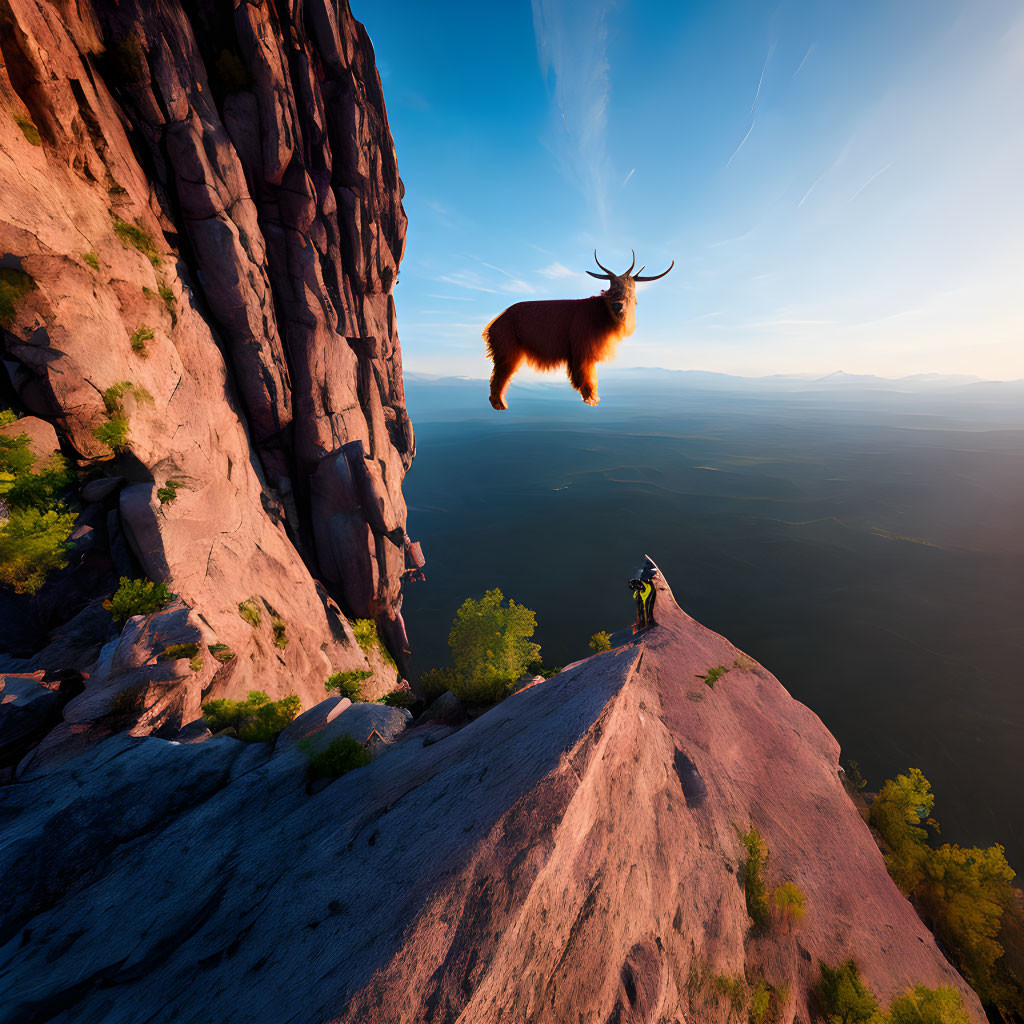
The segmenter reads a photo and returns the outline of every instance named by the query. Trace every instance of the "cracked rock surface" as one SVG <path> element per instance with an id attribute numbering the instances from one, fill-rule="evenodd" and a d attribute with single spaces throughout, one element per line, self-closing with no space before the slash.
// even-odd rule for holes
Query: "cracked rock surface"
<path id="1" fill-rule="evenodd" d="M 408 652 L 401 612 L 401 583 L 411 546 L 401 485 L 415 450 L 405 403 L 393 291 L 405 241 L 403 193 L 371 44 L 345 2 L 198 4 L 177 0 L 83 0 L 51 3 L 5 0 L 0 5 L 0 267 L 29 275 L 33 285 L 1 328 L 6 390 L 45 432 L 53 424 L 67 455 L 96 472 L 82 496 L 109 509 L 95 536 L 116 539 L 113 580 L 135 561 L 145 576 L 166 582 L 192 614 L 196 640 L 235 653 L 230 664 L 207 663 L 177 703 L 194 715 L 199 701 L 263 690 L 274 698 L 297 692 L 306 708 L 323 699 L 329 673 L 368 668 L 348 620 L 370 617 L 401 667 Z M 93 433 L 114 415 L 103 393 L 126 382 L 115 411 L 128 422 L 127 447 L 117 453 Z M 252 599 L 262 612 L 258 625 L 242 619 L 238 605 Z M 371 697 L 392 688 L 395 672 L 366 684 Z M 171 481 L 178 488 L 170 501 L 159 494 Z M 287 643 L 271 628 L 283 621 Z"/>

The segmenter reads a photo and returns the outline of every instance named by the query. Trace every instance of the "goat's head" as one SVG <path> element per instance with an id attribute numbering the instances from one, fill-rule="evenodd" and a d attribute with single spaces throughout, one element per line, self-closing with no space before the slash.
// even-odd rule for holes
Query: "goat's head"
<path id="1" fill-rule="evenodd" d="M 595 261 L 603 273 L 587 272 L 590 276 L 609 282 L 609 288 L 602 294 L 612 315 L 622 326 L 627 334 L 631 334 L 635 328 L 635 312 L 636 302 L 635 283 L 656 280 L 666 275 L 674 267 L 674 259 L 666 271 L 658 275 L 650 276 L 641 276 L 644 266 L 634 274 L 632 269 L 635 265 L 635 251 L 630 268 L 623 275 L 617 275 L 599 263 L 595 249 Z"/>

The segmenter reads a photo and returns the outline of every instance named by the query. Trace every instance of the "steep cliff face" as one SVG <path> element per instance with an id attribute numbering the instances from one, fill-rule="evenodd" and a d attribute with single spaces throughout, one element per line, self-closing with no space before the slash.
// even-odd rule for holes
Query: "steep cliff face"
<path id="1" fill-rule="evenodd" d="M 772 985 L 772 1019 L 785 1023 L 821 1019 L 810 993 L 821 966 L 853 956 L 883 1004 L 915 984 L 955 986 L 973 1021 L 983 1024 L 982 1008 L 888 877 L 881 855 L 839 780 L 836 741 L 767 671 L 682 612 L 660 580 L 654 629 L 515 695 L 447 739 L 428 727 L 409 730 L 374 762 L 308 795 L 303 755 L 291 744 L 247 747 L 227 738 L 181 748 L 153 738 L 115 737 L 44 779 L 0 790 L 0 810 L 14 837 L 0 852 L 0 871 L 11 881 L 0 904 L 0 1020 L 102 1022 L 170 1019 L 185 1021 L 324 1020 L 371 1022 L 721 1022 L 745 1019 L 751 992 Z M 759 934 L 748 916 L 741 870 L 747 855 L 739 834 L 757 827 L 770 851 L 764 879 L 771 888 L 792 880 L 806 895 L 806 916 L 790 924 L 776 915 Z M 718 666 L 727 669 L 710 688 L 702 677 Z"/>
<path id="2" fill-rule="evenodd" d="M 52 422 L 77 466 L 117 481 L 93 503 L 82 501 L 80 521 L 95 524 L 113 552 L 111 578 L 123 573 L 129 554 L 115 550 L 122 533 L 144 572 L 180 595 L 188 619 L 168 642 L 199 641 L 237 655 L 224 665 L 210 659 L 170 724 L 198 714 L 199 693 L 215 698 L 261 688 L 274 696 L 296 691 L 307 705 L 323 698 L 328 673 L 367 665 L 346 618 L 373 618 L 400 665 L 408 650 L 401 614 L 401 579 L 412 562 L 401 483 L 414 455 L 413 433 L 405 408 L 393 293 L 406 235 L 401 186 L 371 44 L 344 2 L 200 4 L 184 0 L 0 0 L 0 267 L 27 274 L 30 286 L 0 329 L 9 384 L 1 388 L 22 410 Z M 94 433 L 118 417 L 128 423 L 127 445 L 118 452 Z M 260 613 L 257 626 L 240 616 L 239 604 L 253 599 Z M 144 655 L 136 636 L 123 656 L 139 664 Z M 178 488 L 169 502 L 157 494 L 171 482 Z"/>

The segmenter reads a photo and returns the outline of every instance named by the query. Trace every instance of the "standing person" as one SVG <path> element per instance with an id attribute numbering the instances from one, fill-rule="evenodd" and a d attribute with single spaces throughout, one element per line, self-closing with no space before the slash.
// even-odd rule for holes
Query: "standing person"
<path id="1" fill-rule="evenodd" d="M 633 633 L 635 634 L 654 625 L 653 610 L 656 592 L 652 581 L 659 571 L 653 562 L 647 557 L 645 565 L 639 576 L 629 580 L 629 585 L 632 590 L 637 607 L 637 619 L 633 626 Z"/>

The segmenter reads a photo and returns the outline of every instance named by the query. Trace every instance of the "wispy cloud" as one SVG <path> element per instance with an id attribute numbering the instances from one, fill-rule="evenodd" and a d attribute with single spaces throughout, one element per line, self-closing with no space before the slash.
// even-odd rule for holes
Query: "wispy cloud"
<path id="1" fill-rule="evenodd" d="M 624 180 L 623 179 L 622 185 L 625 186 L 635 173 L 636 168 L 632 168 L 629 172 Z"/>
<path id="2" fill-rule="evenodd" d="M 811 194 L 819 183 L 824 177 L 827 171 L 823 171 L 811 184 L 797 204 L 797 208 L 800 208 Z"/>
<path id="3" fill-rule="evenodd" d="M 493 294 L 497 294 L 498 290 L 482 283 L 478 276 L 463 272 L 455 272 L 451 274 L 439 276 L 436 280 L 465 289 Z"/>
<path id="4" fill-rule="evenodd" d="M 473 297 L 448 295 L 444 294 L 430 293 L 426 293 L 425 297 L 443 300 L 453 301 L 468 302 L 474 301 Z"/>
<path id="5" fill-rule="evenodd" d="M 753 117 L 763 84 L 768 63 L 774 51 L 774 44 L 769 50 L 764 62 L 753 101 L 748 116 Z"/>
<path id="6" fill-rule="evenodd" d="M 730 166 L 733 160 L 743 147 L 750 135 L 756 122 L 752 121 L 746 133 L 726 163 L 726 167 Z"/>
<path id="7" fill-rule="evenodd" d="M 607 114 L 610 92 L 606 15 L 612 4 L 609 0 L 593 4 L 581 4 L 572 0 L 532 0 L 533 23 L 541 71 L 553 89 L 551 93 L 554 148 L 566 176 L 577 184 L 603 229 L 607 223 L 609 162 L 607 156 Z"/>
<path id="8" fill-rule="evenodd" d="M 550 280 L 569 279 L 583 277 L 587 276 L 581 272 L 575 271 L 559 262 L 556 261 L 548 266 L 535 272 Z"/>
<path id="9" fill-rule="evenodd" d="M 802 59 L 791 77 L 795 78 L 800 72 L 813 51 L 816 47 L 816 42 L 809 46 Z"/>
<path id="10" fill-rule="evenodd" d="M 892 166 L 892 161 L 890 161 L 868 178 L 847 201 L 847 204 L 851 203 L 857 199 L 866 189 Z"/>

